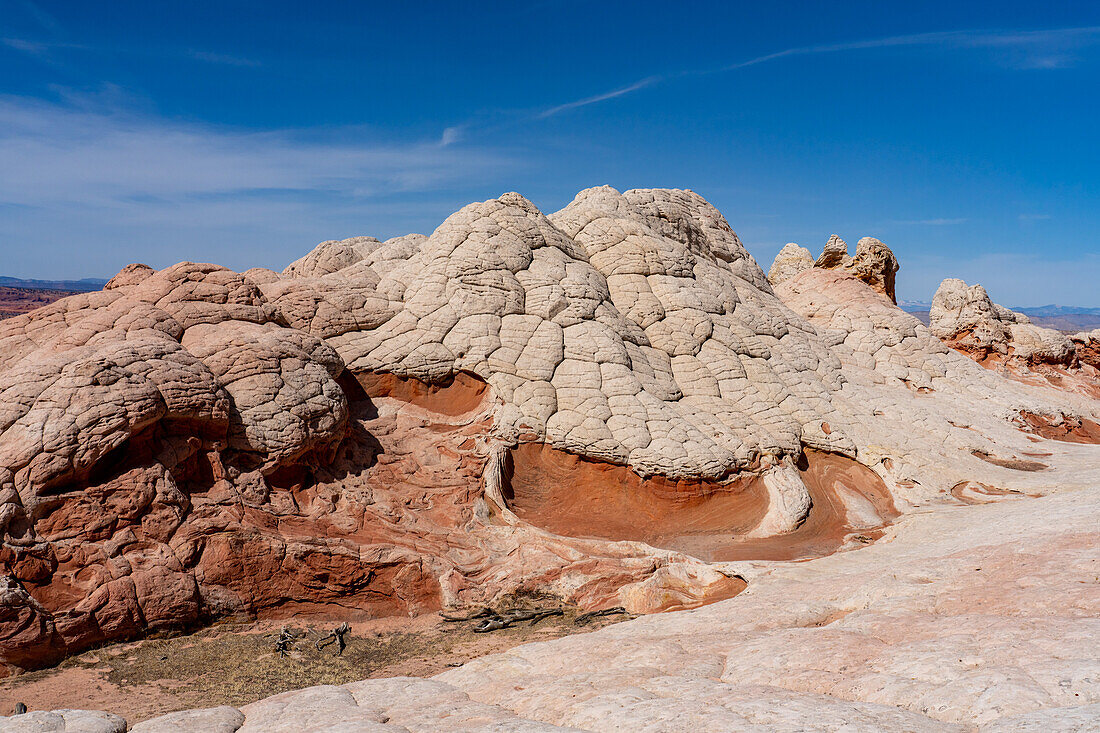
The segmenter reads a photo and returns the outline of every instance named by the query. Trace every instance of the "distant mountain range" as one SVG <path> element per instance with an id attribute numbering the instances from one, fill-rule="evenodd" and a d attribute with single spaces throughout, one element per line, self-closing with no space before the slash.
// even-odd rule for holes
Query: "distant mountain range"
<path id="1" fill-rule="evenodd" d="M 1035 307 L 1012 307 L 1012 310 L 1023 313 L 1030 317 L 1056 317 L 1078 315 L 1096 316 L 1100 317 L 1100 308 L 1078 307 L 1054 305 L 1047 305 Z"/>
<path id="2" fill-rule="evenodd" d="M 54 281 L 48 280 L 24 279 L 5 276 L 0 276 L 0 286 L 21 289 L 50 290 L 57 290 L 85 292 L 99 290 L 109 281 L 104 279 L 94 278 L 85 278 L 78 280 L 58 280 Z"/>
<path id="3" fill-rule="evenodd" d="M 1032 307 L 1009 307 L 1014 311 L 1024 314 L 1036 325 L 1069 333 L 1073 333 L 1100 328 L 1100 308 L 1052 305 Z M 899 307 L 911 313 L 927 324 L 929 320 L 928 315 L 931 303 L 923 301 L 899 301 Z"/>

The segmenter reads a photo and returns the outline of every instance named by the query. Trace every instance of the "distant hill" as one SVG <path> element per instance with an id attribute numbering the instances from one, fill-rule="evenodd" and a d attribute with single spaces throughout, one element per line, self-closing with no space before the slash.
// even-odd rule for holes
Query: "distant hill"
<path id="1" fill-rule="evenodd" d="M 1048 315 L 1036 312 L 1052 308 L 1057 309 L 1061 306 L 1045 306 L 1040 308 L 1015 308 L 1011 309 L 1026 314 L 1034 324 L 1054 329 L 1068 333 L 1074 333 L 1082 331 L 1089 331 L 1100 328 L 1100 309 L 1067 309 L 1067 312 Z"/>
<path id="2" fill-rule="evenodd" d="M 1089 320 L 1100 321 L 1100 308 L 1081 307 L 1052 305 L 1033 307 L 1012 307 L 1013 310 L 1023 313 L 1031 318 L 1068 318 L 1080 320 Z"/>
<path id="3" fill-rule="evenodd" d="M 1100 308 L 1078 307 L 1054 305 L 1044 305 L 1046 306 L 1028 307 L 1012 307 L 1015 310 L 1029 316 L 1052 317 L 1067 315 L 1087 315 L 1100 316 Z"/>
<path id="4" fill-rule="evenodd" d="M 23 279 L 5 276 L 0 276 L 0 286 L 11 288 L 41 290 L 58 290 L 72 292 L 86 292 L 100 290 L 109 281 L 105 279 L 93 278 L 85 278 L 78 280 L 60 280 L 54 281 L 30 279 Z"/>
<path id="5" fill-rule="evenodd" d="M 1051 305 L 1034 307 L 1011 307 L 1011 309 L 1024 314 L 1036 325 L 1061 331 L 1065 333 L 1075 333 L 1100 328 L 1100 308 Z M 899 301 L 899 307 L 915 316 L 924 323 L 928 325 L 930 303 L 921 301 Z"/>
<path id="6" fill-rule="evenodd" d="M 106 284 L 107 280 L 96 278 L 86 278 L 78 280 L 46 280 L 24 279 L 0 275 L 0 319 L 9 318 L 29 311 L 70 295 L 99 290 Z"/>
<path id="7" fill-rule="evenodd" d="M 930 325 L 930 320 L 929 311 L 927 308 L 921 309 L 902 306 L 902 309 L 913 315 L 925 325 Z"/>
<path id="8" fill-rule="evenodd" d="M 13 287 L 0 285 L 0 319 L 14 317 L 43 306 L 67 296 L 74 295 L 84 291 L 23 287 Z"/>

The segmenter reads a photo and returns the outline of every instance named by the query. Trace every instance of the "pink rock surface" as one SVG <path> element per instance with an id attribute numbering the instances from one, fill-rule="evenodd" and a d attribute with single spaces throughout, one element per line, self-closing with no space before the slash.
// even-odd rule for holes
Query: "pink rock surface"
<path id="1" fill-rule="evenodd" d="M 372 730 L 417 733 L 444 731 L 751 731 L 912 731 L 916 732 L 1089 731 L 1100 725 L 1100 685 L 1095 641 L 1100 631 L 1097 573 L 1100 562 L 1100 489 L 1092 488 L 1040 498 L 1002 498 L 991 504 L 946 508 L 904 516 L 874 546 L 799 563 L 751 563 L 744 568 L 750 589 L 735 598 L 694 610 L 647 616 L 590 633 L 530 644 L 473 661 L 429 680 L 402 678 L 367 680 L 339 687 L 325 686 L 281 694 L 243 707 L 231 730 Z M 229 718 L 232 709 L 218 708 L 146 721 L 133 729 L 148 733 L 173 730 L 178 719 L 198 723 Z"/>
<path id="2" fill-rule="evenodd" d="M 799 560 L 864 546 L 899 514 L 1002 496 L 1088 489 L 1099 473 L 1092 446 L 1049 441 L 1027 416 L 1055 425 L 1100 421 L 1100 404 L 1089 396 L 1008 381 L 955 352 L 891 302 L 893 254 L 868 240 L 839 269 L 809 268 L 772 287 L 719 212 L 692 191 L 585 190 L 564 210 L 546 217 L 518 193 L 463 208 L 429 236 L 327 242 L 280 274 L 185 262 L 161 271 L 129 266 L 102 291 L 74 296 L 0 324 L 0 660 L 9 672 L 47 665 L 81 649 L 155 630 L 174 630 L 232 615 L 253 617 L 390 615 L 482 604 L 518 591 L 539 591 L 587 609 L 621 605 L 638 612 L 691 608 L 742 592 L 753 560 Z"/>

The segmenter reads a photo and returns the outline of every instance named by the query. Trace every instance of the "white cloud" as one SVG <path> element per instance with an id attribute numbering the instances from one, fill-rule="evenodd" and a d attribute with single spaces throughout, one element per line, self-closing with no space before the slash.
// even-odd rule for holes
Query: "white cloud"
<path id="1" fill-rule="evenodd" d="M 35 3 L 30 0 L 19 0 L 18 4 L 23 10 L 26 15 L 32 19 L 45 30 L 52 33 L 60 32 L 60 26 L 54 18 L 43 10 Z"/>
<path id="2" fill-rule="evenodd" d="M 639 90 L 657 83 L 664 77 L 651 76 L 621 88 L 552 107 L 545 110 L 535 116 L 539 119 L 544 119 L 558 114 L 565 111 L 613 99 Z"/>
<path id="3" fill-rule="evenodd" d="M 503 161 L 497 156 L 477 151 L 444 149 L 433 142 L 386 142 L 367 139 L 364 132 L 352 129 L 329 131 L 322 140 L 310 131 L 281 130 L 257 132 L 178 122 L 114 109 L 88 109 L 0 96 L 0 170 L 0 202 L 30 206 L 63 203 L 113 205 L 139 198 L 173 199 L 272 190 L 323 192 L 352 196 L 370 196 L 377 192 L 429 190 Z"/>
<path id="4" fill-rule="evenodd" d="M 441 146 L 438 140 L 383 140 L 361 128 L 253 131 L 166 119 L 152 114 L 139 114 L 116 93 L 70 97 L 63 104 L 0 95 L 0 275 L 66 277 L 111 274 L 130 261 L 145 261 L 158 268 L 184 259 L 202 259 L 241 268 L 256 265 L 281 266 L 322 239 L 357 234 L 387 234 L 374 225 L 433 227 L 456 207 L 448 187 L 469 188 L 510 167 L 510 160 L 496 151 L 468 146 Z M 396 210 L 391 202 L 422 201 L 419 214 Z"/>
<path id="5" fill-rule="evenodd" d="M 464 126 L 453 126 L 445 128 L 441 136 L 439 144 L 444 147 L 455 143 L 462 139 L 464 131 Z"/>
<path id="6" fill-rule="evenodd" d="M 0 40 L 1 43 L 13 49 L 37 56 L 44 54 L 48 50 L 49 45 L 44 43 L 18 38 L 7 37 Z"/>
<path id="7" fill-rule="evenodd" d="M 720 71 L 740 69 L 785 57 L 822 54 L 858 50 L 895 47 L 918 46 L 969 48 L 1011 48 L 1030 52 L 1021 63 L 1026 65 L 1028 59 L 1038 59 L 1036 68 L 1057 68 L 1065 64 L 1069 59 L 1051 54 L 1051 49 L 1063 48 L 1093 43 L 1100 39 L 1100 26 L 1088 26 L 1032 31 L 1002 30 L 969 30 L 936 32 L 889 37 L 860 41 L 792 48 L 764 55 L 723 67 Z M 1063 63 L 1051 65 L 1049 60 L 1060 57 Z"/>
<path id="8" fill-rule="evenodd" d="M 111 55 L 126 55 L 140 57 L 161 57 L 169 59 L 188 59 L 205 63 L 254 68 L 262 66 L 260 61 L 243 56 L 200 49 L 190 48 L 155 47 L 149 48 L 112 45 L 93 45 L 54 41 L 47 41 L 16 37 L 0 37 L 0 44 L 35 57 L 41 61 L 49 63 L 54 61 L 55 52 L 64 51 Z"/>
<path id="9" fill-rule="evenodd" d="M 968 218 L 936 218 L 916 220 L 898 220 L 893 223 L 904 225 L 942 226 L 947 226 L 961 224 L 967 222 Z"/>

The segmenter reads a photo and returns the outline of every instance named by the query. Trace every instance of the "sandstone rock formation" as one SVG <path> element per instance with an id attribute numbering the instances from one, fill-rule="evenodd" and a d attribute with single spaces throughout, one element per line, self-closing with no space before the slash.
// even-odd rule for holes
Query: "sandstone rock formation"
<path id="1" fill-rule="evenodd" d="M 785 245 L 773 262 L 768 278 L 774 287 L 806 270 L 817 268 L 846 272 L 868 284 L 872 289 L 885 295 L 896 303 L 895 278 L 899 265 L 892 251 L 878 239 L 866 236 L 858 241 L 855 257 L 849 256 L 847 243 L 834 233 L 829 239 L 817 261 L 813 260 L 808 250 L 793 243 Z"/>
<path id="2" fill-rule="evenodd" d="M 768 274 L 768 280 L 774 286 L 779 284 L 804 271 L 813 268 L 816 263 L 809 250 L 793 242 L 785 244 L 774 260 Z"/>
<path id="3" fill-rule="evenodd" d="M 99 711 L 62 709 L 51 711 L 34 711 L 8 718 L 0 718 L 0 732 L 5 733 L 90 733 L 126 733 L 127 728 L 126 721 L 117 715 Z"/>
<path id="4" fill-rule="evenodd" d="M 896 261 L 884 244 L 866 237 L 838 268 L 810 267 L 773 287 L 719 212 L 691 191 L 638 190 L 621 193 L 606 187 L 582 191 L 570 205 L 548 217 L 517 193 L 466 206 L 430 235 L 325 242 L 281 273 L 184 263 L 163 270 L 131 265 L 100 292 L 74 296 L 0 324 L 0 566 L 0 660 L 12 670 L 43 666 L 91 645 L 236 614 L 277 617 L 298 613 L 403 614 L 482 603 L 509 593 L 537 590 L 589 609 L 623 604 L 635 612 L 686 608 L 734 595 L 745 587 L 743 561 L 809 558 L 872 541 L 895 516 L 921 506 L 965 503 L 1001 492 L 1041 493 L 1091 486 L 1097 476 L 1077 460 L 1080 445 L 1050 441 L 1039 425 L 1093 425 L 1100 417 L 1097 401 L 1044 386 L 1009 382 L 954 351 L 891 302 Z"/>
<path id="5" fill-rule="evenodd" d="M 1006 376 L 1027 381 L 1046 380 L 1062 388 L 1072 388 L 1094 397 L 1100 397 L 1100 333 L 1081 333 L 1071 336 L 1032 324 L 1026 316 L 994 303 L 981 285 L 968 286 L 961 279 L 945 279 L 937 290 L 930 309 L 930 329 L 952 347 L 988 367 L 1000 369 Z"/>
<path id="6" fill-rule="evenodd" d="M 1100 369 L 1100 329 L 1095 329 L 1088 332 L 1078 332 L 1071 337 L 1077 356 L 1081 363 Z"/>
<path id="7" fill-rule="evenodd" d="M 1031 323 L 1026 316 L 993 303 L 982 285 L 967 286 L 962 280 L 948 278 L 943 281 L 937 290 L 930 309 L 930 328 L 939 338 L 956 340 L 958 346 L 972 349 L 983 356 L 992 352 L 1007 353 L 1008 342 L 1012 340 L 1011 325 L 1026 325 Z"/>
<path id="8" fill-rule="evenodd" d="M 871 547 L 800 563 L 750 563 L 743 569 L 751 588 L 737 597 L 696 610 L 648 616 L 590 633 L 527 645 L 475 660 L 432 679 L 392 678 L 287 692 L 243 707 L 176 713 L 134 725 L 134 733 L 350 730 L 425 733 L 453 731 L 830 731 L 1039 732 L 1095 730 L 1100 721 L 1100 691 L 1094 650 L 1100 622 L 1095 576 L 1100 557 L 1100 488 L 1094 487 L 1037 499 L 1016 495 L 905 516 Z M 1096 472 L 1100 456 L 1081 447 L 1082 468 Z M 14 729 L 12 719 L 0 719 L 0 732 Z"/>
<path id="9" fill-rule="evenodd" d="M 822 253 L 814 263 L 814 266 L 829 269 L 835 269 L 839 267 L 843 267 L 851 262 L 851 258 L 848 254 L 848 246 L 846 242 L 837 235 L 833 234 L 829 239 L 823 249 Z"/>
<path id="10" fill-rule="evenodd" d="M 965 487 L 974 482 L 1028 492 L 1046 492 L 1055 486 L 1088 487 L 1094 478 L 1074 473 L 1075 451 L 1057 443 L 1035 446 L 1041 432 L 1027 418 L 1041 416 L 1043 425 L 1060 424 L 1080 418 L 1084 425 L 1096 424 L 1097 399 L 1044 384 L 1009 381 L 949 348 L 917 320 L 849 274 L 815 268 L 776 288 L 786 304 L 811 322 L 841 360 L 846 382 L 841 392 L 849 397 L 839 403 L 854 411 L 850 429 L 859 448 L 858 460 L 872 466 L 881 461 L 893 498 L 914 504 L 939 501 L 933 486 Z M 1044 454 L 1032 466 L 1027 463 L 1036 452 Z"/>

